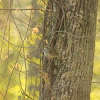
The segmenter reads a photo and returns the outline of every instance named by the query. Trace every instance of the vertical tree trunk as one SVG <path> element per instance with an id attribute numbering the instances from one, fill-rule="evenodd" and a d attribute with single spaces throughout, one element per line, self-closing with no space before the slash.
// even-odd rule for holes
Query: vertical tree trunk
<path id="1" fill-rule="evenodd" d="M 46 23 L 44 26 L 45 34 L 45 39 L 49 40 L 49 45 L 50 49 L 54 50 L 55 49 L 58 53 L 61 58 L 62 59 L 55 58 L 50 60 L 49 62 L 46 56 L 43 60 L 43 69 L 45 69 L 45 73 L 48 73 L 48 81 L 45 81 L 43 77 L 42 80 L 45 84 L 43 85 L 41 82 L 42 86 L 42 91 L 40 97 L 42 98 L 39 100 L 90 100 L 90 95 L 92 79 L 93 67 L 94 52 L 95 44 L 96 24 L 97 10 L 97 6 L 98 0 L 53 0 L 55 1 L 49 0 L 48 2 L 50 7 L 48 8 L 54 11 L 50 12 L 47 16 L 45 20 L 50 20 L 47 22 L 50 22 L 49 27 L 46 27 Z M 47 38 L 48 34 L 51 38 Z"/>

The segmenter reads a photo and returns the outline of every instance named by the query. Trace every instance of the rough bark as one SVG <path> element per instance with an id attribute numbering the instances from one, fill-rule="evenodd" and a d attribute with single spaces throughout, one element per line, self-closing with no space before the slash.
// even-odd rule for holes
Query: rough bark
<path id="1" fill-rule="evenodd" d="M 50 25 L 46 29 L 48 28 L 48 32 L 43 35 L 50 35 L 51 37 L 46 39 L 49 41 L 49 45 L 51 49 L 55 49 L 62 58 L 62 59 L 55 58 L 50 60 L 49 62 L 46 56 L 43 60 L 43 68 L 46 74 L 47 72 L 48 74 L 48 81 L 45 81 L 42 77 L 42 81 L 46 84 L 42 84 L 41 89 L 42 87 L 41 96 L 40 94 L 41 99 L 39 100 L 90 100 L 90 95 L 92 79 L 93 67 L 94 52 L 95 44 L 96 24 L 97 10 L 97 6 L 98 0 L 55 0 L 49 0 L 49 4 L 52 1 L 51 6 L 52 4 L 52 8 L 49 8 L 54 11 L 52 15 L 50 16 L 49 17 Z M 50 34 L 47 33 L 49 32 Z"/>

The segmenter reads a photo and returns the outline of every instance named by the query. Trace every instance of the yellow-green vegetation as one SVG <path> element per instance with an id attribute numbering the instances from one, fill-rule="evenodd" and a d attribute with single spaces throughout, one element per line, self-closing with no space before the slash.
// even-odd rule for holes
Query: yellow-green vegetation
<path id="1" fill-rule="evenodd" d="M 94 63 L 93 76 L 93 80 L 91 81 L 96 82 L 100 82 L 100 40 L 97 39 L 95 45 L 95 54 Z M 92 89 L 91 94 L 91 100 L 100 100 L 100 83 L 92 83 L 91 91 Z"/>
<path id="2" fill-rule="evenodd" d="M 94 82 L 98 82 L 96 83 L 92 83 L 91 92 L 91 99 L 89 100 L 100 100 L 100 0 L 97 1 L 99 1 L 98 4 L 98 9 L 97 22 L 97 32 L 98 32 L 96 36 L 95 47 L 95 51 L 94 64 L 93 73 L 93 77 L 92 81 Z"/>

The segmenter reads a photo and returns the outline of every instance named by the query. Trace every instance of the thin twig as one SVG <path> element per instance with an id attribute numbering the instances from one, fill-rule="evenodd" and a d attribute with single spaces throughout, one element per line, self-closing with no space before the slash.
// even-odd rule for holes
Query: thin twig
<path id="1" fill-rule="evenodd" d="M 32 11 L 33 10 L 37 10 L 45 12 L 45 10 L 39 9 L 32 9 L 34 8 L 27 9 L 23 8 L 19 8 L 15 9 L 17 8 L 13 8 L 11 9 L 0 9 L 1 10 L 8 10 L 15 11 L 16 10 L 17 11 L 28 10 L 26 11 L 31 10 Z"/>

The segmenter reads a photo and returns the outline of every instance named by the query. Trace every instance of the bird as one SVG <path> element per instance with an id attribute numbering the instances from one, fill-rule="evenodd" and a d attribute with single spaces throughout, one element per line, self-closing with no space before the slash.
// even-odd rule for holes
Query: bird
<path id="1" fill-rule="evenodd" d="M 45 54 L 43 55 L 49 59 L 52 59 L 58 57 L 56 58 L 60 58 L 58 54 L 55 50 L 56 49 L 51 49 L 48 47 L 44 47 L 43 53 Z"/>
<path id="2" fill-rule="evenodd" d="M 48 47 L 44 47 L 43 53 L 45 54 L 43 55 L 50 59 L 57 57 L 58 57 L 58 53 L 53 49 L 51 49 Z"/>

